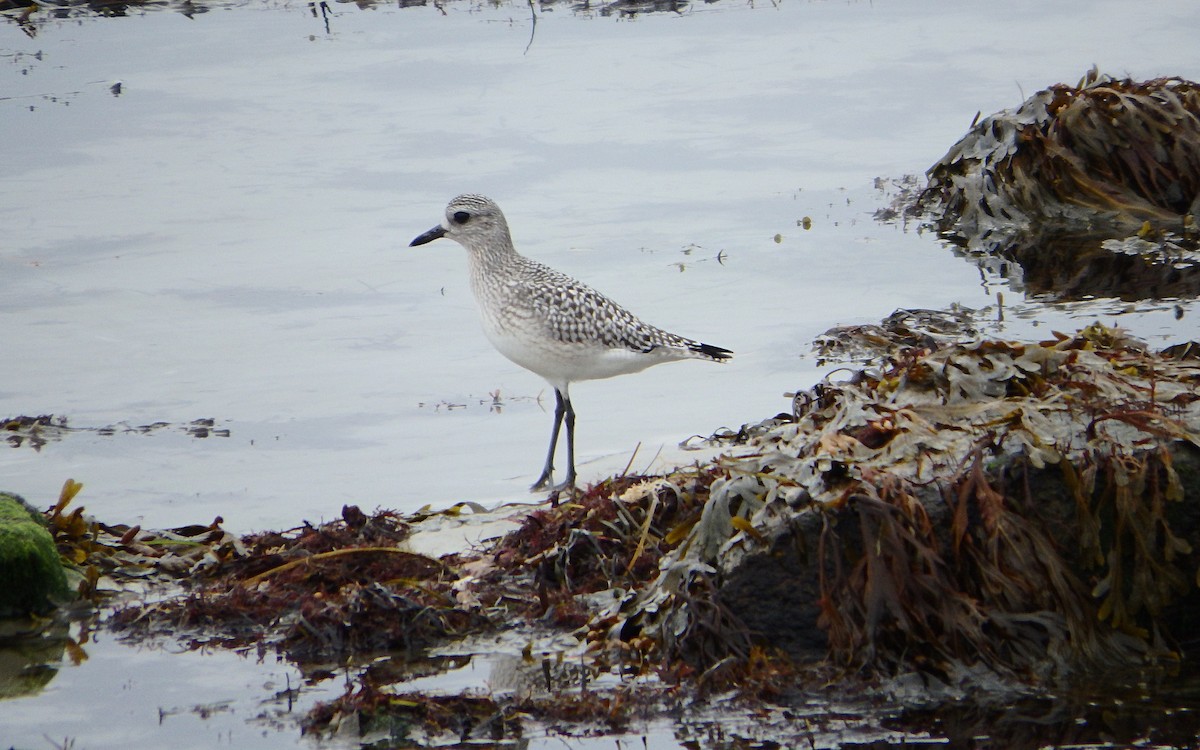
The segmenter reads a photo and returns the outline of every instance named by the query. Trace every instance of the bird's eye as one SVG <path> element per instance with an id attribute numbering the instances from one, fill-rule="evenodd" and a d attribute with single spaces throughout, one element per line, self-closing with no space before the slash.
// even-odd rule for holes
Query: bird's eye
<path id="1" fill-rule="evenodd" d="M 457 224 L 461 225 L 467 223 L 471 217 L 469 213 L 465 211 L 458 211 L 453 214 L 453 221 Z"/>

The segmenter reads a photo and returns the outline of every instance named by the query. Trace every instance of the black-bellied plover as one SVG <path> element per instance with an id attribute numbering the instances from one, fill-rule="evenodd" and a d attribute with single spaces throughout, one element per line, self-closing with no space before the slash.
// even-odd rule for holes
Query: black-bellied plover
<path id="1" fill-rule="evenodd" d="M 657 364 L 683 359 L 728 360 L 732 351 L 688 339 L 647 324 L 600 293 L 573 278 L 519 254 L 514 248 L 504 215 L 493 201 L 481 195 L 465 194 L 450 201 L 441 224 L 415 238 L 409 246 L 421 245 L 443 237 L 456 241 L 468 250 L 471 287 L 481 313 L 484 332 L 498 351 L 517 364 L 545 378 L 556 392 L 556 407 L 548 454 L 542 473 L 531 489 L 538 490 L 551 486 L 556 443 L 564 420 L 567 428 L 567 474 L 561 488 L 573 487 L 576 477 L 574 454 L 575 415 L 568 389 L 573 381 L 605 378 L 636 372 Z"/>

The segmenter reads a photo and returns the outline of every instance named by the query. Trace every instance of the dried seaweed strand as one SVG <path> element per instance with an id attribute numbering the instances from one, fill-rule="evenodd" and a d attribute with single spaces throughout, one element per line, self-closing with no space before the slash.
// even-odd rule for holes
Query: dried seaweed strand
<path id="1" fill-rule="evenodd" d="M 366 553 L 373 554 L 377 553 L 407 555 L 417 557 L 422 557 L 409 551 L 391 547 L 358 547 L 333 550 L 311 555 L 288 562 L 260 573 L 244 581 L 242 585 L 253 586 L 271 576 L 299 566 L 306 565 L 323 560 L 336 557 Z M 431 562 L 441 563 L 430 558 Z"/>

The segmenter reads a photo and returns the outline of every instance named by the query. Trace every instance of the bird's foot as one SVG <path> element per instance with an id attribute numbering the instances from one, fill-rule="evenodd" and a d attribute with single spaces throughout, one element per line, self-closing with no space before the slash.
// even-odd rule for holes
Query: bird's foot
<path id="1" fill-rule="evenodd" d="M 530 492 L 537 492 L 549 489 L 552 482 L 552 478 L 549 471 L 544 471 L 541 475 L 530 488 Z"/>
<path id="2" fill-rule="evenodd" d="M 548 491 L 556 495 L 565 492 L 574 493 L 577 489 L 575 482 L 576 478 L 572 472 L 564 481 L 558 484 L 554 484 L 552 477 L 549 473 L 544 472 L 535 483 L 531 486 L 530 491 L 535 492 Z"/>
<path id="3" fill-rule="evenodd" d="M 548 491 L 557 493 L 567 491 L 574 491 L 578 489 L 573 479 L 569 479 L 557 484 L 553 484 L 551 480 L 540 480 L 530 487 L 530 492 L 535 492 Z"/>

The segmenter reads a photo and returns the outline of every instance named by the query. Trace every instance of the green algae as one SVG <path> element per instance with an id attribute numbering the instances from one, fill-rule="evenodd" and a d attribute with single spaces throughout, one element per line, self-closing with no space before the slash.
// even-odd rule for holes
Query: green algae
<path id="1" fill-rule="evenodd" d="M 45 612 L 67 596 L 68 590 L 65 573 L 52 537 L 41 521 L 40 516 L 18 496 L 0 492 L 0 617 L 10 617 Z"/>

